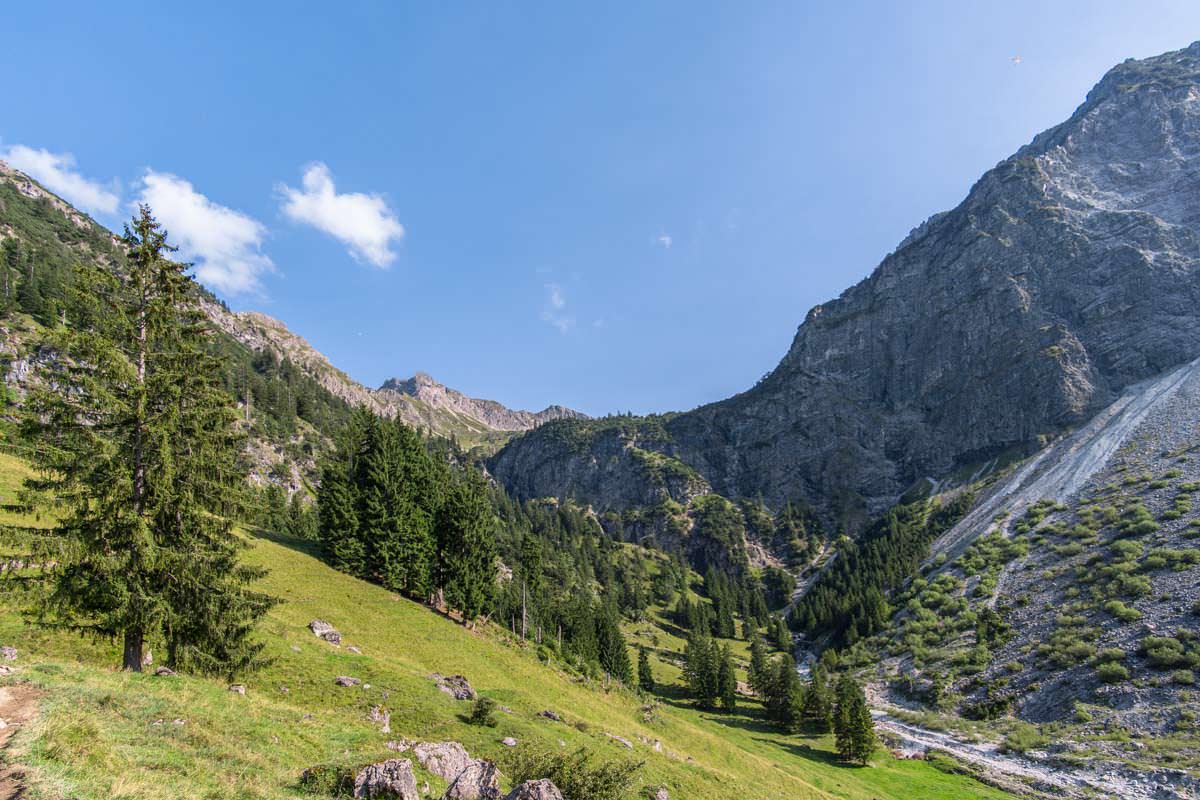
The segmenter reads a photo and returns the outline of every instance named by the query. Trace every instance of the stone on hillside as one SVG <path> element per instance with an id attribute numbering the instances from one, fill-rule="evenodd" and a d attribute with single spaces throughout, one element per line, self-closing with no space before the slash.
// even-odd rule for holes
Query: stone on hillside
<path id="1" fill-rule="evenodd" d="M 233 684 L 228 687 L 228 691 L 244 696 L 246 693 L 246 686 L 242 684 Z"/>
<path id="2" fill-rule="evenodd" d="M 418 743 L 413 748 L 413 752 L 422 767 L 447 781 L 452 781 L 460 775 L 466 768 L 472 764 L 473 760 L 462 744 L 452 741 L 432 743 Z"/>
<path id="3" fill-rule="evenodd" d="M 411 763 L 406 759 L 390 759 L 385 761 L 367 766 L 360 770 L 355 777 L 353 794 L 354 798 L 399 798 L 399 800 L 420 800 Z"/>
<path id="4" fill-rule="evenodd" d="M 627 749 L 633 749 L 633 744 L 627 739 L 623 737 L 609 733 L 606 733 L 605 735 Z"/>
<path id="5" fill-rule="evenodd" d="M 360 679 L 344 675 L 342 676 L 338 676 L 334 681 L 336 685 L 344 687 L 351 687 L 360 685 L 362 682 Z"/>
<path id="6" fill-rule="evenodd" d="M 0 646 L 0 660 L 11 661 L 17 660 L 18 652 L 15 647 L 9 646 Z"/>
<path id="7" fill-rule="evenodd" d="M 437 685 L 440 690 L 452 696 L 458 700 L 474 700 L 477 696 L 476 692 L 471 686 L 465 676 L 459 675 L 443 676 L 435 672 L 430 677 Z"/>
<path id="8" fill-rule="evenodd" d="M 346 650 L 352 654 L 361 655 L 362 653 L 361 649 L 355 646 L 347 646 Z"/>
<path id="9" fill-rule="evenodd" d="M 648 795 L 649 800 L 669 800 L 669 794 L 666 787 L 661 786 L 654 790 Z"/>
<path id="10" fill-rule="evenodd" d="M 14 673 L 15 671 L 13 667 L 4 664 L 0 664 L 0 676 L 6 676 Z"/>
<path id="11" fill-rule="evenodd" d="M 390 711 L 379 706 L 374 706 L 370 709 L 369 716 L 370 720 L 380 725 L 380 729 L 381 733 L 390 733 Z"/>
<path id="12" fill-rule="evenodd" d="M 563 722 L 562 718 L 559 714 L 552 710 L 547 709 L 540 712 L 538 716 L 557 722 Z"/>
<path id="13" fill-rule="evenodd" d="M 161 677 L 170 677 L 176 674 L 173 670 L 165 666 L 159 666 L 154 672 L 155 675 Z"/>
<path id="14" fill-rule="evenodd" d="M 563 800 L 563 796 L 557 786 L 549 779 L 528 780 L 516 787 L 506 796 L 505 800 Z"/>
<path id="15" fill-rule="evenodd" d="M 335 645 L 340 645 L 341 641 L 341 634 L 329 623 L 319 619 L 315 619 L 309 623 L 309 628 L 316 637 Z"/>
<path id="16" fill-rule="evenodd" d="M 397 752 L 407 752 L 414 746 L 415 742 L 404 738 L 400 738 L 402 739 L 385 742 L 385 747 L 390 750 Z"/>
<path id="17" fill-rule="evenodd" d="M 501 796 L 499 785 L 499 771 L 493 763 L 483 760 L 475 760 L 457 775 L 446 791 L 443 800 L 500 800 Z"/>
<path id="18" fill-rule="evenodd" d="M 507 747 L 515 747 L 518 743 L 516 739 L 512 737 L 506 737 L 501 740 L 501 744 Z"/>

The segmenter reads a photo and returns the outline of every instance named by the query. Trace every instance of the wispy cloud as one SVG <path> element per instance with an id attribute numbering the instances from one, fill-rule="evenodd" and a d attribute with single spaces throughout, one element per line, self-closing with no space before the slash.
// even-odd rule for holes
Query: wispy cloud
<path id="1" fill-rule="evenodd" d="M 665 232 L 660 234 L 654 239 L 654 243 L 658 246 L 664 249 L 670 249 L 673 244 L 673 237 Z"/>
<path id="2" fill-rule="evenodd" d="M 164 225 L 184 258 L 195 262 L 197 278 L 210 287 L 229 294 L 251 294 L 261 292 L 261 276 L 274 270 L 274 264 L 260 249 L 268 231 L 264 225 L 248 215 L 218 204 L 196 191 L 190 182 L 175 175 L 148 170 L 141 182 L 140 202 L 150 205 L 155 215 Z"/>
<path id="3" fill-rule="evenodd" d="M 283 200 L 282 212 L 293 221 L 311 226 L 328 234 L 346 245 L 354 258 L 384 269 L 393 262 L 396 256 L 391 246 L 400 241 L 406 232 L 382 196 L 375 194 L 337 192 L 331 171 L 325 164 L 318 162 L 310 165 L 304 171 L 301 190 L 281 184 L 276 188 Z"/>
<path id="4" fill-rule="evenodd" d="M 74 156 L 69 153 L 56 154 L 43 149 L 36 149 L 21 145 L 13 145 L 2 149 L 0 153 L 10 165 L 34 178 L 48 189 L 82 210 L 93 213 L 115 213 L 120 203 L 118 194 L 110 187 L 83 177 L 76 169 Z"/>
<path id="5" fill-rule="evenodd" d="M 566 299 L 561 286 L 555 283 L 544 284 L 545 298 L 540 316 L 541 320 L 554 327 L 564 334 L 574 326 L 575 320 L 573 316 L 568 313 Z"/>

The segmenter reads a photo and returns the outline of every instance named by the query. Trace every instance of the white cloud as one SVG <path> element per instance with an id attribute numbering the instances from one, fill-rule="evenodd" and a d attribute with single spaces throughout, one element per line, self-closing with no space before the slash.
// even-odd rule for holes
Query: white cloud
<path id="1" fill-rule="evenodd" d="M 567 303 L 560 285 L 553 283 L 548 283 L 544 286 L 546 294 L 545 301 L 540 315 L 540 319 L 565 334 L 576 324 L 574 317 L 568 314 L 566 308 Z"/>
<path id="2" fill-rule="evenodd" d="M 325 164 L 318 162 L 307 166 L 302 178 L 302 189 L 294 189 L 282 183 L 276 187 L 283 200 L 283 212 L 291 220 L 312 226 L 334 237 L 347 246 L 352 257 L 384 269 L 396 259 L 391 246 L 404 236 L 405 230 L 381 195 L 358 193 L 337 193 L 331 172 Z"/>
<path id="3" fill-rule="evenodd" d="M 673 239 L 669 234 L 663 233 L 656 237 L 655 244 L 662 247 L 664 249 L 670 249 L 673 243 Z"/>
<path id="4" fill-rule="evenodd" d="M 21 145 L 12 145 L 2 150 L 3 158 L 13 167 L 28 174 L 50 190 L 84 211 L 95 213 L 115 213 L 119 204 L 119 196 L 105 185 L 86 179 L 75 170 L 75 158 L 69 153 L 56 154 L 43 149 L 36 149 Z"/>
<path id="5" fill-rule="evenodd" d="M 260 276 L 274 271 L 274 264 L 260 249 L 268 231 L 261 223 L 247 215 L 216 203 L 194 189 L 191 183 L 175 175 L 148 170 L 141 183 L 140 202 L 148 204 L 169 233 L 171 242 L 178 246 L 182 257 L 195 262 L 197 279 L 210 287 L 229 294 L 257 293 L 261 291 Z"/>

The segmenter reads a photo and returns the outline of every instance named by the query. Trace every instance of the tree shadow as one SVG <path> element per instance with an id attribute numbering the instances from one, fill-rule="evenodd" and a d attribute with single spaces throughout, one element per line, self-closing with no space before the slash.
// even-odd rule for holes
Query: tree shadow
<path id="1" fill-rule="evenodd" d="M 805 742 L 794 742 L 786 740 L 755 737 L 755 741 L 774 746 L 797 758 L 845 769 L 861 769 L 864 765 L 844 761 L 835 753 L 815 747 Z"/>
<path id="2" fill-rule="evenodd" d="M 323 556 L 319 542 L 300 538 L 292 535 L 252 526 L 245 526 L 245 530 L 250 537 L 269 541 L 305 555 L 321 560 Z"/>

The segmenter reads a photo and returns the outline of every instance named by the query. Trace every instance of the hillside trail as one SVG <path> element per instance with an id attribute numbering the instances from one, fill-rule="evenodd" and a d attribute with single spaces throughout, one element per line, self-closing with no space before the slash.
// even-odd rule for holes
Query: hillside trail
<path id="1" fill-rule="evenodd" d="M 37 715 L 37 701 L 39 694 L 35 688 L 25 685 L 0 686 L 0 800 L 20 800 L 25 794 L 21 778 L 23 774 L 19 766 L 8 761 L 7 753 L 11 738 L 18 728 L 33 720 Z"/>

